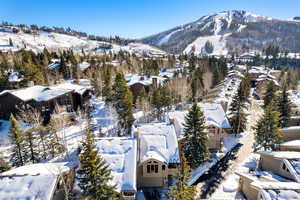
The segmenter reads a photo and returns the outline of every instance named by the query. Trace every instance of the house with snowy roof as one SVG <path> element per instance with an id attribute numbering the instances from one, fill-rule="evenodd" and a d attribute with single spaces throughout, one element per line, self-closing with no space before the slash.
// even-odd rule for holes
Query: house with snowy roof
<path id="1" fill-rule="evenodd" d="M 35 108 L 41 111 L 49 110 L 53 110 L 56 104 L 68 106 L 72 106 L 72 95 L 71 97 L 72 90 L 67 89 L 63 88 L 59 89 L 52 89 L 48 87 L 36 85 L 36 86 L 29 87 L 20 89 L 4 91 L 0 93 L 0 103 L 1 101 L 0 110 L 0 117 L 4 119 L 8 119 L 11 113 L 15 114 L 20 110 L 27 109 L 31 107 Z"/>
<path id="2" fill-rule="evenodd" d="M 256 152 L 260 155 L 260 159 L 258 165 L 261 170 L 265 171 L 269 171 L 280 176 L 291 180 L 300 183 L 300 152 L 284 151 L 258 151 L 260 152 Z"/>
<path id="3" fill-rule="evenodd" d="M 261 75 L 255 80 L 256 92 L 259 96 L 261 98 L 263 98 L 266 91 L 267 87 L 270 83 L 271 82 L 273 82 L 275 86 L 275 87 L 279 88 L 279 84 L 275 77 L 269 74 L 263 74 L 265 75 Z"/>
<path id="4" fill-rule="evenodd" d="M 0 118 L 4 119 L 8 119 L 11 113 L 15 114 L 21 110 L 30 108 L 34 108 L 44 113 L 44 112 L 51 113 L 54 109 L 56 105 L 60 105 L 67 111 L 71 111 L 75 110 L 79 107 L 81 108 L 83 104 L 83 99 L 88 98 L 89 86 L 81 85 L 77 83 L 69 81 L 64 83 L 48 87 L 44 86 L 37 85 L 30 87 L 20 89 L 12 90 L 7 90 L 0 93 Z"/>
<path id="5" fill-rule="evenodd" d="M 149 123 L 147 124 L 140 124 L 134 132 L 136 138 L 138 142 L 137 167 L 137 183 L 138 187 L 167 187 L 177 175 L 178 167 L 180 163 L 179 151 L 177 138 L 176 133 L 174 127 L 171 123 Z"/>
<path id="6" fill-rule="evenodd" d="M 198 104 L 201 110 L 204 114 L 206 121 L 207 130 L 208 134 L 208 146 L 211 151 L 219 150 L 222 149 L 223 145 L 223 139 L 227 136 L 231 129 L 231 126 L 228 120 L 223 108 L 221 104 L 213 103 L 200 103 Z M 168 113 L 170 121 L 174 124 L 174 125 L 178 138 L 180 139 L 183 137 L 184 127 L 185 118 L 188 112 L 186 111 L 176 111 Z"/>
<path id="7" fill-rule="evenodd" d="M 168 79 L 163 77 L 157 76 L 140 75 L 136 74 L 126 74 L 125 77 L 127 84 L 130 88 L 134 97 L 135 100 L 137 96 L 139 96 L 141 90 L 144 89 L 145 89 L 146 92 L 149 92 L 150 88 L 156 88 L 162 86 L 167 80 Z"/>
<path id="8" fill-rule="evenodd" d="M 116 185 L 116 192 L 120 195 L 120 199 L 130 200 L 134 200 L 136 195 L 137 189 L 136 181 L 137 165 L 137 140 L 134 138 L 113 137 L 115 138 L 100 138 L 96 140 L 96 146 L 101 156 L 106 162 L 112 171 L 111 176 L 112 174 L 112 180 L 109 184 Z"/>
<path id="9" fill-rule="evenodd" d="M 59 162 L 57 163 L 41 163 L 28 165 L 16 168 L 5 172 L 0 175 L 0 200 L 12 200 L 29 199 L 52 200 L 59 200 L 65 198 L 65 193 L 70 191 L 73 185 L 75 172 L 74 168 L 67 163 L 63 162 Z M 68 188 L 68 191 L 65 190 Z"/>
<path id="10" fill-rule="evenodd" d="M 238 173 L 240 172 L 236 173 L 240 177 L 239 182 L 239 189 L 248 200 L 268 200 L 291 199 L 299 199 L 300 193 L 300 185 L 299 183 L 291 182 L 283 182 L 282 180 L 278 180 L 270 178 L 271 177 L 265 176 L 257 175 L 249 173 Z"/>

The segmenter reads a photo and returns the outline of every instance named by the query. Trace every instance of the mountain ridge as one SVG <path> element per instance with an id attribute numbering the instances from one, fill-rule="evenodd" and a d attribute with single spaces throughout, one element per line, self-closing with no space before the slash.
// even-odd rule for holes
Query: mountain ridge
<path id="1" fill-rule="evenodd" d="M 288 33 L 289 40 L 292 39 L 299 39 L 300 23 L 295 21 L 284 20 L 267 17 L 242 10 L 233 10 L 231 11 L 225 11 L 203 16 L 197 20 L 186 24 L 177 26 L 173 28 L 148 37 L 144 37 L 140 41 L 144 43 L 158 47 L 170 53 L 190 53 L 193 46 L 196 53 L 205 53 L 204 46 L 207 40 L 211 42 L 217 47 L 211 54 L 220 54 L 222 55 L 230 53 L 243 53 L 250 50 L 261 50 L 267 44 L 278 43 L 284 50 L 300 52 L 300 42 L 296 42 L 296 45 L 289 44 L 290 42 L 284 38 L 284 34 Z M 266 38 L 268 33 L 272 36 L 269 40 Z M 269 28 L 266 30 L 263 28 L 265 27 Z M 251 41 L 244 41 L 242 40 L 253 40 Z M 276 41 L 278 37 L 280 41 Z M 285 30 L 287 27 L 288 31 Z M 278 25 L 280 30 L 278 30 Z"/>

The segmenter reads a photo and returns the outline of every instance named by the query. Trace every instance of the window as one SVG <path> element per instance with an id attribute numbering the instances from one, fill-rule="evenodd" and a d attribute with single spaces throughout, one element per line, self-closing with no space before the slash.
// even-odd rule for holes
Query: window
<path id="1" fill-rule="evenodd" d="M 165 171 L 165 165 L 162 165 L 162 170 Z"/>
<path id="2" fill-rule="evenodd" d="M 287 172 L 289 172 L 288 168 L 286 166 L 284 162 L 282 165 L 282 169 L 286 171 Z"/>
<path id="3" fill-rule="evenodd" d="M 124 191 L 123 194 L 125 196 L 134 196 L 136 194 L 134 192 L 128 191 Z"/>
<path id="4" fill-rule="evenodd" d="M 158 173 L 158 165 L 150 164 L 151 165 L 147 165 L 147 173 L 155 173 L 153 172 Z"/>
<path id="5" fill-rule="evenodd" d="M 151 165 L 151 171 L 154 171 L 154 165 Z"/>

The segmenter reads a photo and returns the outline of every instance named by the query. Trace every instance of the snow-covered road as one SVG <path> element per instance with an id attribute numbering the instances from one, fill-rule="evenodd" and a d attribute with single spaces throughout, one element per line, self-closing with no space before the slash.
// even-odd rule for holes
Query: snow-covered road
<path id="1" fill-rule="evenodd" d="M 259 119 L 263 112 L 262 108 L 261 108 L 256 100 L 250 99 L 251 103 L 251 107 L 249 121 L 247 125 L 246 135 L 240 140 L 241 146 L 238 151 L 234 156 L 234 159 L 229 160 L 229 163 L 226 163 L 229 167 L 225 169 L 222 175 L 225 178 L 221 180 L 218 187 L 210 196 L 210 198 L 215 199 L 240 199 L 241 195 L 239 195 L 238 188 L 238 176 L 234 173 L 241 170 L 240 169 L 252 153 L 253 152 L 253 148 L 254 136 L 252 128 L 256 123 Z M 200 197 L 204 182 L 200 182 L 197 186 L 197 190 Z"/>

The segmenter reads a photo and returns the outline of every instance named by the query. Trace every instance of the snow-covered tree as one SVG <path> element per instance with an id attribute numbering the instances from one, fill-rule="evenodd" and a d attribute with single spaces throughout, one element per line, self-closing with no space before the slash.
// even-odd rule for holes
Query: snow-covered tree
<path id="1" fill-rule="evenodd" d="M 191 108 L 185 119 L 184 128 L 184 135 L 183 144 L 182 148 L 184 152 L 186 158 L 191 167 L 194 168 L 204 163 L 208 160 L 209 156 L 209 153 L 207 143 L 208 138 L 206 130 L 205 122 L 205 118 L 203 113 L 200 109 L 196 103 L 194 103 Z"/>

